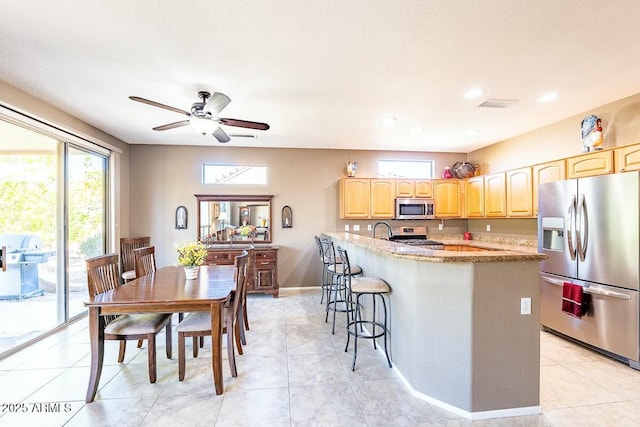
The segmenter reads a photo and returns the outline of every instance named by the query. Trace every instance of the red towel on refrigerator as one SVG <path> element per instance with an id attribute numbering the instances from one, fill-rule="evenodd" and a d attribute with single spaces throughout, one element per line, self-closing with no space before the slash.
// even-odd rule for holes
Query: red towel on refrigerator
<path id="1" fill-rule="evenodd" d="M 563 285 L 562 308 L 563 312 L 580 319 L 584 314 L 585 303 L 584 298 L 583 287 L 579 285 L 573 284 L 565 281 Z"/>

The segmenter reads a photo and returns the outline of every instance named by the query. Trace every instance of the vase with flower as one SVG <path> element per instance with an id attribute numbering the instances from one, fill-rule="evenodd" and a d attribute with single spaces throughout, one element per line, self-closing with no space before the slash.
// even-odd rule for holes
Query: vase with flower
<path id="1" fill-rule="evenodd" d="M 189 242 L 177 247 L 178 259 L 179 264 L 182 265 L 185 271 L 185 275 L 187 279 L 193 279 L 197 278 L 200 266 L 204 264 L 207 254 L 207 248 L 200 242 Z"/>

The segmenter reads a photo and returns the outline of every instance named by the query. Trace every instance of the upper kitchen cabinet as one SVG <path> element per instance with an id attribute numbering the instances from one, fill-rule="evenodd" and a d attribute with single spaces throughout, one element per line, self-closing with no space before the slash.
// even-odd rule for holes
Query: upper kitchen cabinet
<path id="1" fill-rule="evenodd" d="M 640 170 L 640 144 L 636 144 L 627 146 L 614 149 L 615 171 L 620 172 L 636 171 Z"/>
<path id="2" fill-rule="evenodd" d="M 537 217 L 538 211 L 538 184 L 562 180 L 566 179 L 566 163 L 564 159 L 550 162 L 532 166 L 533 176 L 533 184 L 532 188 L 533 192 L 533 215 Z"/>
<path id="3" fill-rule="evenodd" d="M 340 218 L 347 219 L 362 219 L 370 217 L 370 179 L 352 178 L 342 178 L 339 184 L 339 200 Z"/>
<path id="4" fill-rule="evenodd" d="M 506 183 L 507 216 L 512 217 L 529 217 L 533 216 L 533 202 L 532 179 L 532 171 L 531 166 L 519 169 L 513 170 L 505 172 Z"/>
<path id="5" fill-rule="evenodd" d="M 435 206 L 435 216 L 441 218 L 447 218 L 462 217 L 461 189 L 462 181 L 451 179 L 446 179 L 442 180 L 434 180 Z"/>
<path id="6" fill-rule="evenodd" d="M 507 217 L 506 200 L 505 172 L 501 173 L 497 173 L 484 176 L 484 189 L 485 211 L 485 215 L 488 217 Z"/>
<path id="7" fill-rule="evenodd" d="M 433 198 L 433 180 L 415 180 L 415 197 L 422 198 Z"/>
<path id="8" fill-rule="evenodd" d="M 567 177 L 569 179 L 585 177 L 613 173 L 614 169 L 613 156 L 613 150 L 604 150 L 592 152 L 578 156 L 572 157 L 566 159 Z"/>
<path id="9" fill-rule="evenodd" d="M 433 198 L 433 180 L 397 179 L 396 179 L 395 184 L 396 198 Z"/>
<path id="10" fill-rule="evenodd" d="M 396 194 L 395 194 L 397 198 L 409 198 L 414 197 L 415 191 L 415 180 L 409 179 L 397 179 L 395 183 L 395 188 Z"/>
<path id="11" fill-rule="evenodd" d="M 387 219 L 391 219 L 395 217 L 395 210 L 396 182 L 392 179 L 370 179 L 370 218 Z"/>
<path id="12" fill-rule="evenodd" d="M 469 218 L 485 217 L 484 196 L 484 177 L 480 176 L 469 178 L 466 182 L 465 202 L 466 210 L 466 216 Z"/>

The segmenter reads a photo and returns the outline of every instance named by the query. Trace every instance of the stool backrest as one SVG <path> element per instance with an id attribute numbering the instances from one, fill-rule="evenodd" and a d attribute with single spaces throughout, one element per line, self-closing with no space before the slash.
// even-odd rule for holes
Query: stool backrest
<path id="1" fill-rule="evenodd" d="M 350 282 L 351 274 L 351 269 L 350 265 L 347 251 L 339 246 L 337 247 L 338 257 L 338 258 L 342 265 L 342 271 L 343 273 L 348 279 Z"/>
<path id="2" fill-rule="evenodd" d="M 332 240 L 324 240 L 320 240 L 322 248 L 323 262 L 327 265 L 332 265 L 339 264 L 339 260 L 336 256 L 335 246 Z"/>

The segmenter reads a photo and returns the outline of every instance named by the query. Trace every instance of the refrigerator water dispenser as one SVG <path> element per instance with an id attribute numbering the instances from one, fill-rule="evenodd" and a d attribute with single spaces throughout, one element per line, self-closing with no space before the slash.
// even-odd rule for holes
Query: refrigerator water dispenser
<path id="1" fill-rule="evenodd" d="M 542 247 L 547 250 L 562 251 L 565 247 L 564 243 L 565 237 L 564 218 L 560 217 L 542 217 Z"/>

